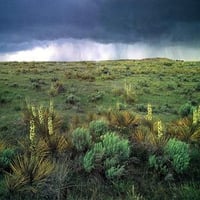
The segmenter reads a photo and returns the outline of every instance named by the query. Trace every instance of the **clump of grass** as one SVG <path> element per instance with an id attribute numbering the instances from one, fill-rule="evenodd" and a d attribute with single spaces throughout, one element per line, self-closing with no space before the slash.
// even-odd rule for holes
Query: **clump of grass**
<path id="1" fill-rule="evenodd" d="M 71 95 L 68 95 L 66 99 L 66 103 L 73 105 L 75 105 L 79 103 L 80 102 L 80 98 L 77 96 L 73 94 L 69 94 Z"/>
<path id="2" fill-rule="evenodd" d="M 103 99 L 104 93 L 100 91 L 97 92 L 90 95 L 89 94 L 89 98 L 88 96 L 90 102 L 95 102 L 99 101 Z"/>
<path id="3" fill-rule="evenodd" d="M 192 107 L 190 103 L 185 103 L 187 104 L 184 104 L 180 107 L 179 112 L 181 116 L 182 117 L 186 117 L 190 115 L 192 111 Z"/>
<path id="4" fill-rule="evenodd" d="M 112 90 L 114 91 L 112 91 L 115 96 L 122 96 L 125 100 L 128 103 L 132 103 L 136 102 L 137 97 L 136 93 L 133 88 L 131 83 L 128 83 L 126 81 L 123 88 L 116 88 Z"/>
<path id="5" fill-rule="evenodd" d="M 62 83 L 58 81 L 54 82 L 51 86 L 51 87 L 49 91 L 50 96 L 55 96 L 59 95 L 59 94 L 64 92 L 65 90 L 63 83 Z"/>
<path id="6" fill-rule="evenodd" d="M 136 94 L 132 87 L 133 86 L 129 83 L 125 82 L 124 87 L 124 94 L 123 95 L 127 103 L 134 103 L 136 100 Z"/>

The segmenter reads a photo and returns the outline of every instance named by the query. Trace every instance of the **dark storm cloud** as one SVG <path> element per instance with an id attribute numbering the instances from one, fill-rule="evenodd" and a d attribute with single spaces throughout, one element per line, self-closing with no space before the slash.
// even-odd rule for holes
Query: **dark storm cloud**
<path id="1" fill-rule="evenodd" d="M 200 0 L 194 0 L 191 1 L 185 0 L 180 1 L 176 0 L 173 1 L 165 0 L 95 0 L 43 0 L 0 0 L 0 27 L 2 39 L 15 40 L 23 40 L 31 38 L 40 40 L 47 39 L 53 39 L 69 37 L 80 38 L 89 38 L 98 39 L 104 41 L 111 41 L 118 40 L 126 42 L 134 42 L 140 40 L 153 40 L 160 39 L 163 37 L 168 37 L 174 40 L 180 41 L 185 40 L 194 40 L 199 37 L 200 29 L 199 25 L 200 21 L 200 14 L 199 10 L 200 6 Z"/>
<path id="2" fill-rule="evenodd" d="M 7 52 L 14 52 L 33 48 L 37 46 L 45 46 L 50 41 L 56 41 L 62 39 L 87 39 L 106 44 L 111 43 L 122 43 L 127 44 L 144 43 L 149 45 L 156 44 L 157 46 L 177 44 L 183 46 L 188 46 L 198 47 L 200 43 L 200 1 L 198 0 L 118 0 L 0 0 L 0 53 Z"/>
<path id="3" fill-rule="evenodd" d="M 10 39 L 14 41 L 27 40 L 31 38 L 40 40 L 49 39 L 56 39 L 62 37 L 82 37 L 88 36 L 91 29 L 95 28 L 96 24 L 96 5 L 92 1 L 84 0 L 80 1 L 76 0 L 71 1 L 61 0 L 54 1 L 54 0 L 41 1 L 39 0 L 22 0 L 14 1 L 1 0 L 0 5 L 0 25 L 1 35 L 3 39 Z"/>
<path id="4" fill-rule="evenodd" d="M 103 14 L 104 28 L 105 28 L 123 40 L 127 40 L 131 41 L 138 40 L 152 40 L 163 39 L 164 37 L 168 37 L 173 40 L 179 41 L 192 40 L 199 38 L 200 29 L 199 25 L 200 21 L 200 14 L 199 10 L 200 6 L 200 1 L 196 0 L 191 1 L 185 0 L 180 1 L 174 0 L 175 1 L 163 0 L 148 0 L 134 1 L 129 0 L 125 1 L 115 0 L 111 0 L 103 5 L 104 9 Z M 177 34 L 177 28 L 179 31 Z"/>

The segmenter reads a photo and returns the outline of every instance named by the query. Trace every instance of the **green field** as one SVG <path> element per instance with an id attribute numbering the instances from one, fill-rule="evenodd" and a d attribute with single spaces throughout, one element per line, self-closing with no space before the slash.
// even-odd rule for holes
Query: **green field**
<path id="1" fill-rule="evenodd" d="M 199 168 L 200 160 L 200 62 L 189 62 L 157 58 L 156 59 L 107 61 L 95 62 L 0 62 L 0 69 L 0 193 L 1 199 L 31 199 L 58 199 L 174 199 L 198 199 L 200 195 L 200 172 Z M 32 129 L 33 135 L 32 139 L 28 139 Z M 49 106 L 53 102 L 54 110 Z M 148 116 L 152 114 L 152 119 Z"/>

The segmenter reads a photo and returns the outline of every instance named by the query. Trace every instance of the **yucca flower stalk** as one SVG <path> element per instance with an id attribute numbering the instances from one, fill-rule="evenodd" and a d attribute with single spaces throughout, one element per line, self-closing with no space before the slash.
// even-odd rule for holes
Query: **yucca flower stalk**
<path id="1" fill-rule="evenodd" d="M 33 119 L 31 119 L 30 122 L 30 130 L 29 137 L 32 144 L 34 143 L 35 138 L 36 134 L 36 130 L 35 123 Z"/>
<path id="2" fill-rule="evenodd" d="M 163 135 L 163 126 L 161 121 L 160 119 L 157 123 L 158 139 L 159 137 L 160 139 Z"/>
<path id="3" fill-rule="evenodd" d="M 36 107 L 33 105 L 31 106 L 32 114 L 34 117 L 37 117 Z"/>
<path id="4" fill-rule="evenodd" d="M 48 119 L 48 127 L 49 135 L 53 135 L 54 132 L 53 127 L 53 121 L 51 116 L 49 116 Z"/>
<path id="5" fill-rule="evenodd" d="M 147 112 L 146 119 L 150 121 L 151 121 L 153 117 L 152 114 L 152 106 L 153 105 L 149 104 L 147 106 Z"/>
<path id="6" fill-rule="evenodd" d="M 40 124 L 44 124 L 44 109 L 42 105 L 41 104 L 38 111 L 39 119 Z"/>
<path id="7" fill-rule="evenodd" d="M 194 109 L 193 112 L 193 124 L 197 124 L 197 123 L 199 119 L 199 109 L 197 110 L 198 109 Z"/>

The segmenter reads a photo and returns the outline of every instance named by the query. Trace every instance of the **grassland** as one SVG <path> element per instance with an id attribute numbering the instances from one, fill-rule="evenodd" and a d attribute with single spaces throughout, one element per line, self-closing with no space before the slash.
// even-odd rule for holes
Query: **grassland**
<path id="1" fill-rule="evenodd" d="M 197 125 L 192 122 L 195 109 L 199 112 L 198 107 L 200 103 L 200 62 L 188 62 L 157 58 L 157 59 L 111 61 L 91 62 L 5 62 L 0 63 L 0 139 L 1 143 L 0 147 L 1 189 L 2 198 L 28 199 L 31 195 L 33 199 L 193 199 L 198 198 L 200 172 L 197 166 L 200 162 L 199 155 L 200 134 L 199 123 L 200 115 L 197 114 Z M 46 175 L 46 179 L 40 182 L 28 183 L 13 186 L 11 182 L 18 182 L 15 180 L 9 181 L 11 175 L 15 174 L 12 166 L 16 165 L 16 157 L 27 155 L 21 145 L 29 142 L 30 126 L 30 119 L 35 116 L 27 107 L 28 103 L 39 110 L 40 105 L 47 109 L 43 113 L 44 117 L 51 115 L 49 104 L 53 100 L 54 108 L 60 119 L 56 132 L 67 140 L 67 147 L 61 145 L 62 152 L 52 156 L 44 156 L 46 162 L 54 163 L 54 170 L 50 170 Z M 91 121 L 102 119 L 109 125 L 105 132 L 114 132 L 125 140 L 129 141 L 130 148 L 129 157 L 117 161 L 118 170 L 124 168 L 123 173 L 110 178 L 108 171 L 105 166 L 106 156 L 102 157 L 100 167 L 94 165 L 94 170 L 88 170 L 82 163 L 88 152 L 92 151 L 99 140 L 104 144 L 104 139 L 100 138 L 96 141 L 96 137 L 92 137 L 91 145 L 80 148 L 76 145 L 77 138 L 73 140 L 74 131 L 79 127 L 90 130 Z M 167 154 L 167 161 L 160 158 L 166 156 L 167 141 L 174 138 L 178 139 L 176 145 L 180 141 L 189 148 L 190 164 L 181 172 L 173 165 L 174 160 Z M 166 135 L 162 141 L 158 135 L 157 124 L 158 120 L 162 122 L 161 132 Z M 148 103 L 152 108 L 153 120 L 146 119 Z M 10 156 L 4 156 L 5 150 L 11 151 Z M 152 135 L 152 139 L 145 137 L 146 133 Z M 36 125 L 36 132 L 41 132 L 40 127 Z M 155 158 L 153 165 L 151 162 L 152 154 Z M 34 161 L 29 157 L 29 162 L 37 163 Z M 47 186 L 46 194 L 42 193 Z M 52 113 L 52 120 L 56 119 Z M 62 186 L 57 187 L 62 181 Z M 8 159 L 6 165 L 4 159 Z M 55 184 L 51 183 L 54 179 Z M 131 120 L 126 122 L 127 118 Z"/>

